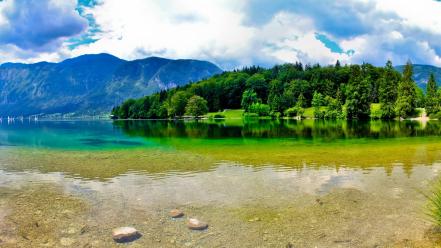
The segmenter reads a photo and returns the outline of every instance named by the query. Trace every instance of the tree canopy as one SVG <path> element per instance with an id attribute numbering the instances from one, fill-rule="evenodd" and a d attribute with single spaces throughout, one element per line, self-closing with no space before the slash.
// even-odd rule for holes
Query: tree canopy
<path id="1" fill-rule="evenodd" d="M 427 85 L 426 91 L 427 93 L 425 101 L 425 107 L 427 114 L 431 115 L 436 113 L 440 111 L 439 97 L 437 89 L 437 85 L 436 83 L 434 74 L 432 73 L 429 78 Z"/>
<path id="2" fill-rule="evenodd" d="M 201 116 L 207 113 L 208 112 L 207 101 L 203 98 L 199 96 L 195 95 L 189 99 L 187 104 L 185 108 L 185 114 L 190 116 L 197 117 Z"/>
<path id="3" fill-rule="evenodd" d="M 413 73 L 412 64 L 408 61 L 403 72 L 403 77 L 400 82 L 398 86 L 398 98 L 396 104 L 396 112 L 398 116 L 402 118 L 406 118 L 413 114 L 415 110 L 416 104 L 416 98 L 417 94 L 416 90 L 416 86 L 412 78 Z"/>
<path id="4" fill-rule="evenodd" d="M 292 116 L 302 114 L 305 108 L 313 107 L 317 118 L 330 118 L 365 119 L 370 117 L 370 107 L 372 103 L 378 103 L 380 107 L 380 113 L 379 118 L 390 119 L 397 117 L 410 117 L 418 106 L 427 107 L 430 113 L 439 112 L 439 98 L 435 81 L 433 77 L 428 81 L 427 96 L 417 87 L 412 78 L 412 64 L 408 62 L 402 75 L 392 67 L 392 62 L 388 61 L 385 67 L 377 67 L 366 63 L 361 65 L 341 65 L 339 61 L 334 65 L 327 66 L 313 65 L 304 65 L 300 63 L 277 65 L 268 69 L 257 67 L 247 67 L 240 70 L 229 71 L 185 86 L 162 91 L 158 93 L 138 99 L 129 99 L 113 109 L 112 114 L 119 118 L 176 118 L 190 113 L 195 116 L 199 116 L 206 112 L 217 112 L 226 109 L 237 109 L 242 108 L 248 113 L 256 112 L 260 115 L 270 115 L 276 117 L 287 115 Z"/>

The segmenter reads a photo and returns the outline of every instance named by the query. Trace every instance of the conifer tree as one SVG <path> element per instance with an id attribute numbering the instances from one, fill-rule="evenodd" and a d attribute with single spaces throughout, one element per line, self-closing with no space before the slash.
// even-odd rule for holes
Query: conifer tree
<path id="1" fill-rule="evenodd" d="M 370 90 L 369 77 L 363 77 L 361 71 L 360 66 L 356 65 L 351 67 L 351 77 L 349 81 L 348 94 L 346 101 L 347 105 L 347 119 L 368 119 L 370 114 Z"/>
<path id="2" fill-rule="evenodd" d="M 380 80 L 379 89 L 379 98 L 381 106 L 380 108 L 383 119 L 393 119 L 395 116 L 395 103 L 397 99 L 397 90 L 398 86 L 399 78 L 392 66 L 392 62 L 388 61 L 384 70 L 384 72 Z"/>
<path id="3" fill-rule="evenodd" d="M 435 80 L 434 74 L 432 73 L 427 84 L 427 95 L 425 105 L 426 112 L 428 115 L 436 113 L 439 111 L 439 101 L 437 93 L 437 86 Z"/>
<path id="4" fill-rule="evenodd" d="M 412 64 L 409 60 L 404 68 L 403 77 L 398 87 L 398 96 L 396 104 L 396 112 L 398 116 L 402 118 L 406 118 L 410 116 L 415 112 L 416 102 L 416 87 L 414 82 L 412 78 L 413 74 L 413 68 Z"/>

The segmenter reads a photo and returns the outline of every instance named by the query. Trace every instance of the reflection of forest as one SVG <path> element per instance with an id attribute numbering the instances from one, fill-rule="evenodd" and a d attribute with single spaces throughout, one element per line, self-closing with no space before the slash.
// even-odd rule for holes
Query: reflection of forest
<path id="1" fill-rule="evenodd" d="M 201 138 L 232 138 L 236 137 L 241 138 L 289 138 L 320 139 L 330 141 L 337 139 L 360 138 L 374 138 L 414 137 L 433 136 L 437 136 L 441 134 L 440 123 L 436 121 L 427 123 L 424 127 L 419 122 L 413 121 L 393 121 L 387 122 L 381 121 L 359 122 L 335 121 L 317 121 L 307 120 L 303 121 L 289 120 L 245 120 L 241 123 L 238 123 L 203 121 L 115 121 L 114 125 L 122 129 L 124 133 L 133 136 L 156 137 L 178 137 Z"/>
<path id="2" fill-rule="evenodd" d="M 441 142 L 430 140 L 404 141 L 382 143 L 376 141 L 359 144 L 317 145 L 292 145 L 288 142 L 274 141 L 270 139 L 264 139 L 271 142 L 232 143 L 221 140 L 210 142 L 187 139 L 167 139 L 163 145 L 172 149 L 155 148 L 137 149 L 125 149 L 94 151 L 69 151 L 45 149 L 19 148 L 0 149 L 0 168 L 4 171 L 15 172 L 38 171 L 42 173 L 56 173 L 61 172 L 65 176 L 93 180 L 107 181 L 120 176 L 130 174 L 140 174 L 155 178 L 161 178 L 174 175 L 189 175 L 216 170 L 221 165 L 246 167 L 258 170 L 269 168 L 279 171 L 312 171 L 331 170 L 337 172 L 342 171 L 363 171 L 369 174 L 371 170 L 383 170 L 386 175 L 390 176 L 401 172 L 410 177 L 416 166 L 434 166 L 441 158 Z"/>
<path id="3" fill-rule="evenodd" d="M 429 122 L 424 127 L 417 122 L 351 122 L 339 121 L 251 120 L 241 122 L 187 121 L 117 121 L 112 125 L 108 122 L 74 123 L 40 123 L 41 127 L 25 128 L 12 127 L 5 134 L 17 133 L 18 130 L 29 131 L 28 139 L 36 139 L 32 144 L 43 144 L 50 134 L 51 139 L 60 141 L 60 147 L 73 134 L 77 134 L 79 129 L 92 136 L 81 135 L 75 138 L 84 141 L 85 137 L 95 142 L 101 139 L 101 134 L 112 135 L 117 142 L 137 142 L 141 145 L 125 146 L 130 149 L 90 149 L 75 150 L 41 149 L 33 147 L 18 148 L 10 147 L 0 151 L 0 164 L 2 169 L 17 171 L 37 170 L 43 172 L 62 172 L 76 177 L 105 180 L 130 172 L 144 174 L 155 177 L 160 177 L 175 173 L 195 173 L 209 171 L 215 169 L 221 160 L 233 165 L 250 166 L 257 169 L 269 166 L 282 170 L 334 169 L 338 171 L 342 169 L 370 170 L 376 167 L 382 168 L 388 176 L 401 170 L 410 177 L 415 165 L 425 165 L 430 166 L 441 159 L 440 122 Z M 140 142 L 144 137 L 146 142 Z"/>

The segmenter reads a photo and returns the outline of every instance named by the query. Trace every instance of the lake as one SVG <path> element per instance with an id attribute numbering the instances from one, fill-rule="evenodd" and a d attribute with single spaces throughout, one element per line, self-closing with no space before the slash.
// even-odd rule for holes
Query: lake
<path id="1" fill-rule="evenodd" d="M 122 226 L 134 226 L 143 236 L 130 243 L 130 247 L 433 247 L 441 238 L 426 214 L 427 204 L 426 196 L 438 180 L 441 167 L 441 122 L 349 122 L 280 120 L 174 121 L 25 121 L 6 122 L 0 123 L 0 247 L 106 247 L 121 246 L 112 240 L 112 229 Z M 193 217 L 208 222 L 209 228 L 203 231 L 191 231 L 186 226 L 186 220 Z M 168 216 L 169 211 L 176 208 L 184 210 L 184 218 L 173 219 Z"/>

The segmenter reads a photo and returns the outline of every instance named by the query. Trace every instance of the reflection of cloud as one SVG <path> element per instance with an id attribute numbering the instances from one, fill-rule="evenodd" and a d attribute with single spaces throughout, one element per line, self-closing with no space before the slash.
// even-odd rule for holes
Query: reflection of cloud
<path id="1" fill-rule="evenodd" d="M 432 168 L 427 166 L 419 166 L 414 168 L 414 172 L 410 178 L 400 169 L 389 177 L 381 167 L 373 169 L 368 172 L 358 169 L 343 169 L 338 172 L 331 169 L 322 169 L 306 168 L 300 172 L 287 169 L 283 170 L 269 166 L 257 169 L 250 167 L 222 163 L 211 171 L 192 174 L 169 174 L 162 178 L 153 178 L 148 175 L 131 172 L 113 178 L 108 182 L 93 181 L 76 178 L 67 178 L 61 173 L 42 174 L 37 172 L 17 173 L 0 171 L 0 187 L 7 188 L 19 189 L 30 184 L 47 183 L 58 185 L 68 193 L 78 194 L 92 201 L 101 200 L 116 204 L 149 206 L 153 208 L 160 207 L 182 205 L 238 205 L 256 202 L 264 204 L 275 204 L 291 201 L 306 195 L 322 195 L 336 190 L 350 188 L 359 190 L 369 193 L 374 193 L 379 197 L 394 198 L 421 186 L 421 182 L 426 182 L 434 178 L 433 171 L 441 169 L 441 164 L 435 164 Z"/>

